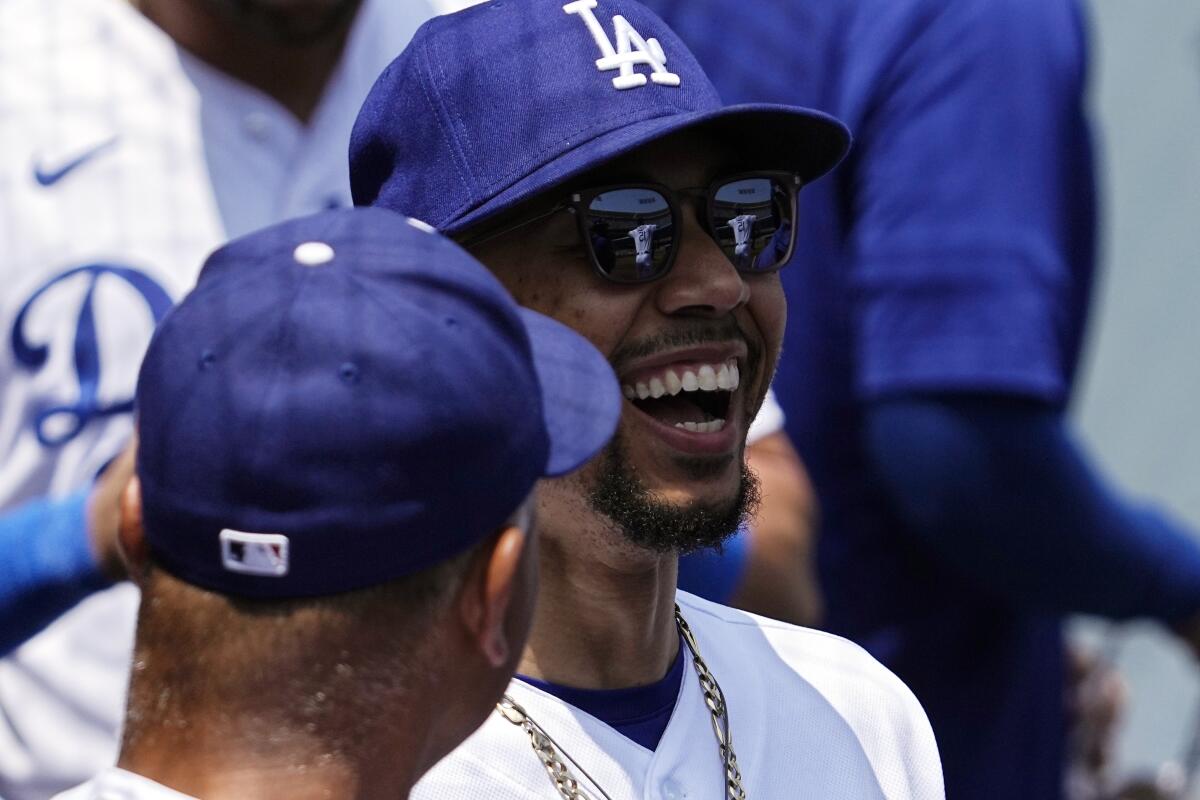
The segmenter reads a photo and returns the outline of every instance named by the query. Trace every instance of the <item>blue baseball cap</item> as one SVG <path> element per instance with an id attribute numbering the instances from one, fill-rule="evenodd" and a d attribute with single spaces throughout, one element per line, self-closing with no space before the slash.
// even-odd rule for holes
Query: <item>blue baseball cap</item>
<path id="1" fill-rule="evenodd" d="M 382 209 L 349 209 L 289 221 L 231 242 L 207 259 L 195 289 L 159 324 L 142 365 L 137 385 L 138 463 L 147 543 L 158 564 L 185 581 L 230 595 L 271 598 L 325 595 L 370 586 L 420 571 L 465 550 L 500 527 L 542 477 L 561 475 L 583 465 L 607 443 L 620 419 L 621 395 L 610 365 L 594 347 L 568 327 L 516 305 L 502 285 L 466 252 L 425 225 Z"/>
<path id="2" fill-rule="evenodd" d="M 356 205 L 378 205 L 418 217 L 448 234 L 456 234 L 624 153 L 683 130 L 697 130 L 735 157 L 754 157 L 758 168 L 792 171 L 808 183 L 834 167 L 849 148 L 850 134 L 842 123 L 819 111 L 773 104 L 724 105 L 693 55 L 660 18 L 632 0 L 496 0 L 450 15 L 434 18 L 420 28 L 407 48 L 386 68 L 367 97 L 352 132 L 350 155 L 352 191 Z"/>

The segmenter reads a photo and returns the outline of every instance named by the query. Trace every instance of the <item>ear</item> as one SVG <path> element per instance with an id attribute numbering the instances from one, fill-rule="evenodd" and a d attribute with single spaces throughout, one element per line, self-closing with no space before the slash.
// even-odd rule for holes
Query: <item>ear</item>
<path id="1" fill-rule="evenodd" d="M 498 668 L 506 666 L 514 656 L 513 651 L 523 647 L 524 640 L 520 631 L 512 631 L 508 623 L 510 608 L 514 602 L 529 602 L 521 593 L 532 591 L 532 587 L 525 585 L 522 559 L 528 540 L 526 533 L 518 526 L 507 526 L 496 533 L 491 546 L 485 546 L 479 554 L 477 563 L 468 571 L 467 582 L 462 595 L 463 618 L 480 651 L 491 667 Z"/>
<path id="2" fill-rule="evenodd" d="M 148 551 L 144 534 L 140 482 L 136 475 L 128 481 L 120 499 L 120 514 L 118 528 L 118 548 L 127 568 L 130 578 L 136 583 L 140 583 L 140 578 L 144 575 L 148 560 Z"/>

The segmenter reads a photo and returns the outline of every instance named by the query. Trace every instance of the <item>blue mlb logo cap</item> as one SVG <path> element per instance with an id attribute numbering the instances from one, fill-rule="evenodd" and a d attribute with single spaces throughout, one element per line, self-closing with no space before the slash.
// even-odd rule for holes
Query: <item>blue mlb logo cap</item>
<path id="1" fill-rule="evenodd" d="M 620 418 L 621 397 L 611 367 L 596 349 L 568 327 L 516 305 L 502 285 L 467 253 L 423 224 L 382 209 L 353 209 L 325 213 L 277 225 L 227 244 L 207 260 L 194 290 L 159 324 L 142 366 L 137 387 L 138 461 L 147 542 L 158 563 L 187 582 L 232 595 L 271 598 L 322 595 L 357 589 L 412 574 L 460 553 L 501 526 L 541 479 L 579 468 L 608 442 Z"/>
<path id="2" fill-rule="evenodd" d="M 818 111 L 772 104 L 723 105 L 709 79 L 679 38 L 653 13 L 633 0 L 497 0 L 434 19 L 421 26 L 410 44 L 381 75 L 361 109 L 351 139 L 351 179 L 355 204 L 382 206 L 422 218 L 448 234 L 458 233 L 618 156 L 676 132 L 695 129 L 734 156 L 755 158 L 757 167 L 795 172 L 807 183 L 833 168 L 846 152 L 851 136 L 840 122 Z"/>

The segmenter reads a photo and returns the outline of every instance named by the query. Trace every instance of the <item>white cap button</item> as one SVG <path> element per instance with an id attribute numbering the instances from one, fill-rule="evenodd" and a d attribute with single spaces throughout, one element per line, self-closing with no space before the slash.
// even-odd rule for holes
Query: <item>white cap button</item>
<path id="1" fill-rule="evenodd" d="M 293 254 L 296 262 L 302 265 L 312 267 L 322 265 L 332 261 L 335 254 L 333 248 L 326 243 L 318 241 L 303 242 L 296 247 Z"/>

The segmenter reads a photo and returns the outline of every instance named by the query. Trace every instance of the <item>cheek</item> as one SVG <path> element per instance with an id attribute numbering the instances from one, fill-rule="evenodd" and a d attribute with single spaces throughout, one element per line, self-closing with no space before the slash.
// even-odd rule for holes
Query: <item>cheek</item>
<path id="1" fill-rule="evenodd" d="M 561 294 L 539 291 L 531 294 L 528 303 L 522 303 L 551 317 L 578 332 L 607 358 L 614 353 L 630 325 L 630 315 L 627 309 L 619 304 L 606 302 L 607 298 L 591 292 L 568 292 Z"/>
<path id="2" fill-rule="evenodd" d="M 553 318 L 580 333 L 605 355 L 611 354 L 630 324 L 631 305 L 621 293 L 605 291 L 608 287 L 594 285 L 597 281 L 584 264 L 549 265 L 512 260 L 492 261 L 491 268 L 519 304 Z"/>
<path id="3" fill-rule="evenodd" d="M 786 327 L 787 313 L 786 298 L 778 274 L 772 274 L 753 284 L 749 308 L 762 337 L 767 356 L 772 362 L 777 358 Z"/>
<path id="4" fill-rule="evenodd" d="M 567 324 L 571 324 L 570 316 L 579 317 L 582 311 L 571 303 L 573 295 L 567 270 L 533 259 L 525 259 L 510 251 L 499 256 L 485 251 L 479 254 L 481 258 L 520 305 L 530 308 Z"/>

